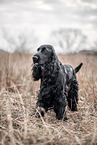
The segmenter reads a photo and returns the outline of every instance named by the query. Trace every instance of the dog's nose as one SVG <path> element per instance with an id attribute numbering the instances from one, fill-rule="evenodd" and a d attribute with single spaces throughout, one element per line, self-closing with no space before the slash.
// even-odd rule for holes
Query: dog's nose
<path id="1" fill-rule="evenodd" d="M 39 57 L 36 55 L 33 56 L 33 61 L 34 63 L 38 63 L 39 61 Z"/>

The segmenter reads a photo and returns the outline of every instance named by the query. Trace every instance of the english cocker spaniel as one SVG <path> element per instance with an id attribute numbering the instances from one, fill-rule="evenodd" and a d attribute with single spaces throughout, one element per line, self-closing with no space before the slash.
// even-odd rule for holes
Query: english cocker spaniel
<path id="1" fill-rule="evenodd" d="M 76 74 L 80 69 L 82 65 L 82 63 L 79 65 L 74 69 L 69 65 L 65 65 L 63 64 L 59 61 L 54 49 L 53 46 L 49 45 L 42 45 L 37 49 L 37 53 L 33 56 L 33 72 L 32 74 L 35 81 L 41 80 L 40 90 L 38 95 L 37 106 L 38 108 L 42 108 L 40 110 L 40 112 L 43 117 L 46 110 L 46 112 L 51 108 L 53 108 L 56 114 L 56 118 L 59 120 L 64 119 L 62 120 L 66 120 L 67 119 L 65 111 L 66 104 L 67 106 L 67 103 L 71 111 L 77 111 L 78 97 L 78 83 L 76 78 Z"/>

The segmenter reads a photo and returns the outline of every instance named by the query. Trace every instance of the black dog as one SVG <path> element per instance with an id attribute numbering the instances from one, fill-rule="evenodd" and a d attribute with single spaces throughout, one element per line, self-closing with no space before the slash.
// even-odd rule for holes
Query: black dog
<path id="1" fill-rule="evenodd" d="M 73 111 L 77 111 L 78 95 L 78 83 L 76 77 L 76 73 L 78 72 L 82 65 L 82 63 L 77 67 L 74 69 L 69 65 L 63 65 L 58 59 L 55 53 L 54 48 L 50 45 L 42 45 L 37 49 L 37 53 L 33 56 L 33 61 L 34 65 L 32 70 L 33 70 L 32 76 L 33 75 L 35 81 L 41 79 L 40 91 L 38 95 L 38 97 L 37 106 L 44 108 L 44 109 L 47 113 L 48 109 L 53 108 L 56 114 L 56 118 L 60 120 L 61 119 L 67 119 L 65 112 L 65 108 L 68 102 L 68 105 L 72 112 Z M 40 113 L 41 113 L 42 116 L 44 116 L 44 113 L 43 108 Z"/>

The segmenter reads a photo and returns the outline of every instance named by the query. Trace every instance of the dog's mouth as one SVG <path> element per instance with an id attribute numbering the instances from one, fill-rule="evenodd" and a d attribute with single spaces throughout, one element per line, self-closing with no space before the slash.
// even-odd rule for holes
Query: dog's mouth
<path id="1" fill-rule="evenodd" d="M 40 64 L 41 66 L 40 61 L 33 61 L 33 64 L 36 66 L 40 66 Z"/>
<path id="2" fill-rule="evenodd" d="M 38 67 L 39 65 L 40 67 L 44 65 L 43 63 L 33 62 L 34 65 Z"/>
<path id="3" fill-rule="evenodd" d="M 39 63 L 34 63 L 35 65 L 39 65 Z"/>

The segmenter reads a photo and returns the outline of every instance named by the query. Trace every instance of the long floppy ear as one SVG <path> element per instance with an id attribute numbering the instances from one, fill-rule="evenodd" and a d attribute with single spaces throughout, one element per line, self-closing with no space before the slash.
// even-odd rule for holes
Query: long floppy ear
<path id="1" fill-rule="evenodd" d="M 40 79 L 41 77 L 41 67 L 40 67 L 36 65 L 34 65 L 32 69 L 32 75 L 34 79 L 34 81 L 36 81 Z"/>
<path id="2" fill-rule="evenodd" d="M 58 58 L 52 45 L 52 61 L 54 61 L 58 60 Z"/>
<path id="3" fill-rule="evenodd" d="M 60 70 L 59 66 L 59 63 L 58 58 L 53 47 L 52 48 L 52 69 L 53 71 L 52 78 L 57 78 L 58 72 L 59 74 L 59 68 Z"/>

